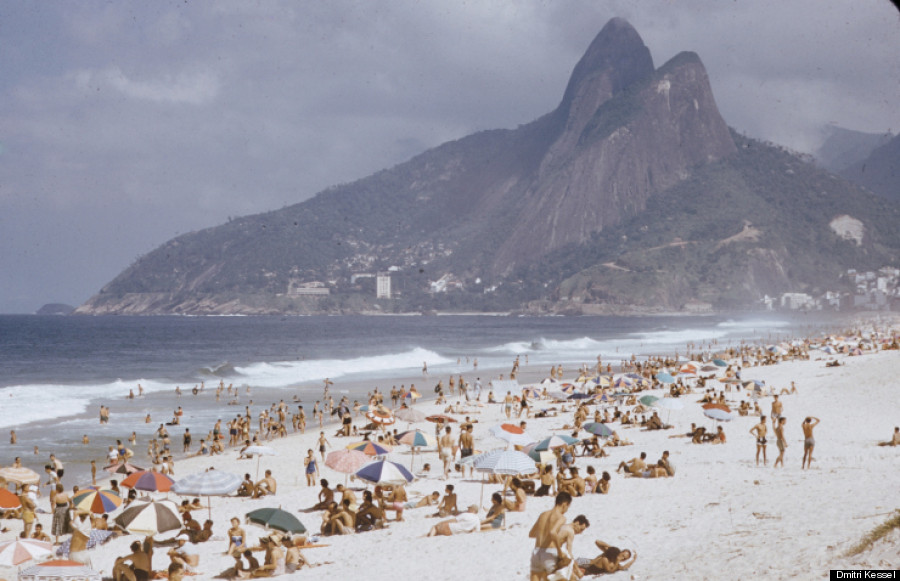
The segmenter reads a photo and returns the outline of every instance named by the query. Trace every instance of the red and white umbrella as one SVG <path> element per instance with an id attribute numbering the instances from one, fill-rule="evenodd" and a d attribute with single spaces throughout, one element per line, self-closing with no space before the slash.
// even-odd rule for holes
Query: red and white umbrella
<path id="1" fill-rule="evenodd" d="M 507 423 L 494 426 L 488 430 L 492 435 L 513 445 L 517 445 L 524 446 L 536 440 L 521 428 L 512 424 Z"/>
<path id="2" fill-rule="evenodd" d="M 366 417 L 374 423 L 382 425 L 390 425 L 396 422 L 395 417 L 390 410 L 382 405 L 378 405 L 377 407 L 366 412 Z"/>
<path id="3" fill-rule="evenodd" d="M 52 560 L 43 562 L 39 564 L 20 571 L 18 577 L 19 581 L 44 581 L 51 580 L 84 581 L 101 581 L 102 574 L 86 566 L 79 562 L 70 560 Z"/>
<path id="4" fill-rule="evenodd" d="M 365 453 L 361 451 L 350 449 L 343 449 L 330 452 L 326 457 L 325 461 L 325 465 L 340 473 L 349 474 L 357 472 L 363 466 L 371 461 L 371 457 Z"/>
<path id="5" fill-rule="evenodd" d="M 8 466 L 4 468 L 0 469 L 0 478 L 4 479 L 9 482 L 12 482 L 19 485 L 32 484 L 39 484 L 41 477 L 33 470 L 23 467 Z"/>
<path id="6" fill-rule="evenodd" d="M 53 551 L 53 545 L 48 542 L 40 541 L 33 539 L 18 539 L 0 544 L 0 565 L 5 566 L 15 566 L 33 559 L 39 559 L 51 555 Z"/>

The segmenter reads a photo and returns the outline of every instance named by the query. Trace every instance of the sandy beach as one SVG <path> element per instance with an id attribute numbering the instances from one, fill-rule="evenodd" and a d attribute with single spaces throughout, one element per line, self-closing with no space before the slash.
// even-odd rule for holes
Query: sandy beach
<path id="1" fill-rule="evenodd" d="M 607 448 L 606 458 L 577 457 L 575 464 L 584 476 L 587 466 L 612 473 L 611 492 L 575 498 L 566 516 L 569 521 L 583 513 L 592 525 L 574 540 L 575 557 L 596 557 L 595 539 L 638 552 L 636 561 L 629 571 L 615 574 L 618 579 L 822 579 L 830 569 L 859 567 L 883 569 L 900 568 L 900 531 L 895 530 L 870 550 L 851 558 L 844 555 L 866 534 L 896 513 L 900 447 L 878 447 L 900 423 L 900 351 L 865 352 L 859 356 L 830 356 L 813 349 L 809 359 L 743 368 L 742 379 L 759 379 L 778 391 L 794 382 L 799 392 L 783 396 L 787 446 L 783 468 L 772 468 L 777 453 L 770 427 L 767 466 L 755 464 L 755 437 L 748 432 L 759 419 L 750 415 L 722 424 L 728 439 L 724 445 L 692 444 L 690 438 L 669 438 L 687 432 L 692 422 L 714 430 L 716 423 L 703 415 L 698 391 L 682 397 L 684 409 L 661 414 L 675 429 L 650 431 L 613 424 L 615 430 L 634 445 Z M 505 530 L 423 538 L 438 520 L 430 507 L 406 510 L 403 522 L 390 522 L 387 529 L 319 539 L 326 546 L 303 551 L 308 560 L 325 565 L 292 573 L 288 578 L 383 579 L 527 579 L 533 541 L 527 535 L 539 513 L 552 507 L 553 497 L 528 497 L 525 512 L 509 513 Z M 224 555 L 229 518 L 263 507 L 280 507 L 296 514 L 311 532 L 319 531 L 320 513 L 297 512 L 315 504 L 319 487 L 307 487 L 303 472 L 306 449 L 315 449 L 319 431 L 311 421 L 306 432 L 266 442 L 278 455 L 260 458 L 260 472 L 270 468 L 279 485 L 277 495 L 258 499 L 211 497 L 214 539 L 192 547 L 200 554 L 197 579 L 212 579 L 233 565 L 233 559 Z M 428 461 L 434 468 L 429 477 L 419 478 L 406 487 L 412 500 L 454 483 L 461 507 L 479 503 L 483 519 L 496 483 L 483 486 L 478 473 L 471 479 L 454 472 L 447 481 L 441 478 L 437 453 L 432 449 L 415 456 L 416 469 Z M 178 460 L 174 479 L 208 469 L 255 475 L 257 460 L 238 460 L 236 449 L 227 449 L 224 455 Z M 506 420 L 501 403 L 469 407 L 474 424 L 475 447 L 479 452 L 506 446 L 487 431 Z M 614 469 L 644 451 L 653 463 L 667 449 L 677 475 L 658 479 L 626 478 Z M 123 536 L 89 552 L 92 566 L 109 577 L 115 558 L 126 554 L 134 536 Z M 527 432 L 537 439 L 568 432 L 562 425 L 572 423 L 571 412 L 552 417 L 527 419 Z M 811 469 L 802 471 L 803 437 L 800 425 L 806 416 L 820 418 Z M 21 521 L 4 520 L 0 541 L 12 540 L 22 528 Z M 335 437 L 333 426 L 325 429 L 333 451 L 359 439 Z M 387 457 L 409 467 L 409 447 L 400 445 Z M 320 462 L 320 475 L 336 485 L 346 479 Z M 252 545 L 269 531 L 252 524 L 244 524 Z M 169 562 L 163 549 L 154 554 L 153 568 L 164 570 Z M 443 412 L 432 400 L 413 405 L 428 414 Z M 734 404 L 747 397 L 744 391 L 724 394 Z M 759 406 L 768 416 L 772 397 L 760 397 Z M 423 422 L 411 425 L 433 434 L 434 424 Z M 45 512 L 37 518 L 48 530 L 52 515 Z M 839 359 L 841 367 L 825 367 L 827 359 Z M 194 512 L 201 524 L 208 511 Z M 408 423 L 399 421 L 393 427 L 405 430 Z M 663 389 L 645 392 L 662 397 Z M 48 509 L 45 495 L 38 507 Z M 349 484 L 362 491 L 362 481 Z M 0 579 L 11 573 L 0 568 Z"/>

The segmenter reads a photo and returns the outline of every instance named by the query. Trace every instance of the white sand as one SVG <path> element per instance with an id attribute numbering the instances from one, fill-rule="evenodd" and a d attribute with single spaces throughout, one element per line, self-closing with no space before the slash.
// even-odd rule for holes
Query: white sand
<path id="1" fill-rule="evenodd" d="M 744 369 L 743 379 L 761 379 L 780 389 L 795 380 L 800 393 L 783 397 L 789 443 L 785 468 L 771 468 L 778 451 L 770 429 L 769 467 L 754 465 L 755 439 L 748 432 L 757 419 L 743 416 L 726 425 L 727 445 L 693 445 L 687 438 L 669 439 L 671 434 L 686 432 L 691 422 L 711 427 L 713 422 L 702 416 L 697 394 L 686 397 L 686 409 L 670 413 L 677 430 L 649 432 L 619 428 L 620 435 L 636 445 L 610 449 L 611 457 L 598 460 L 577 459 L 582 475 L 587 464 L 614 474 L 610 494 L 576 498 L 567 518 L 584 513 L 592 525 L 575 543 L 575 556 L 595 557 L 594 539 L 637 550 L 638 558 L 631 570 L 615 577 L 641 579 L 821 579 L 831 568 L 854 567 L 897 568 L 900 564 L 900 536 L 896 532 L 870 552 L 848 560 L 841 555 L 898 508 L 900 448 L 878 447 L 875 442 L 887 439 L 900 420 L 900 352 L 895 351 L 840 358 L 844 367 L 825 369 L 823 359 Z M 329 565 L 296 573 L 291 578 L 378 579 L 527 579 L 532 542 L 527 534 L 539 512 L 552 506 L 552 498 L 528 498 L 527 512 L 510 515 L 510 529 L 449 537 L 421 538 L 440 519 L 426 518 L 430 508 L 405 511 L 406 522 L 391 523 L 387 530 L 323 538 L 328 547 L 305 550 L 306 557 L 314 562 L 331 561 Z M 197 546 L 201 555 L 201 579 L 212 578 L 230 566 L 233 559 L 223 556 L 228 519 L 260 507 L 277 506 L 293 511 L 314 505 L 318 489 L 305 487 L 302 458 L 319 432 L 313 429 L 306 434 L 270 442 L 280 456 L 262 458 L 261 469 L 272 468 L 279 484 L 278 496 L 262 499 L 212 498 L 216 540 Z M 613 472 L 618 463 L 645 451 L 653 462 L 668 448 L 678 475 L 669 479 L 627 479 Z M 179 461 L 176 478 L 214 466 L 238 474 L 255 473 L 256 460 L 237 461 L 235 450 L 220 456 Z M 475 431 L 477 449 L 485 450 L 504 446 L 486 431 L 503 420 L 500 404 L 483 407 Z M 93 551 L 92 565 L 109 575 L 115 557 L 126 554 L 133 537 L 123 537 Z M 817 416 L 815 461 L 809 471 L 800 470 L 803 445 L 800 424 L 806 415 Z M 453 475 L 461 506 L 479 502 L 481 484 Z M 528 419 L 528 432 L 537 437 L 548 435 L 572 418 Z M 418 480 L 407 487 L 412 496 L 444 489 L 443 479 Z M 318 514 L 298 513 L 307 528 L 317 531 L 320 521 Z M 154 567 L 163 570 L 168 561 L 162 548 L 155 554 Z M 435 451 L 416 458 L 417 468 L 427 461 L 439 465 Z M 402 446 L 391 457 L 408 466 L 410 458 Z M 253 540 L 267 533 L 256 525 L 244 525 Z M 356 440 L 332 438 L 333 428 L 326 433 L 334 446 L 341 447 Z M 333 485 L 345 477 L 319 465 Z M 0 537 L 5 541 L 21 528 L 19 522 L 3 521 L 14 530 Z M 416 405 L 431 414 L 439 409 L 431 402 Z M 486 486 L 483 507 L 497 486 Z M 771 397 L 759 402 L 765 414 L 769 412 Z M 202 523 L 207 511 L 197 511 L 194 517 Z M 431 432 L 434 426 L 426 422 L 418 426 Z M 50 514 L 39 518 L 49 528 Z"/>

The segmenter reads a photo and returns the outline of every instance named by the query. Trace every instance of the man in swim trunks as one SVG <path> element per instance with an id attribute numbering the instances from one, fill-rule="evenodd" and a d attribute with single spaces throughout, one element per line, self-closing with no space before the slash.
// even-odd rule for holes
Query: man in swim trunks
<path id="1" fill-rule="evenodd" d="M 779 451 L 779 455 L 774 463 L 773 467 L 784 466 L 783 462 L 783 458 L 787 443 L 784 434 L 784 427 L 787 419 L 783 417 L 779 417 L 777 425 L 774 428 L 774 432 L 777 438 L 776 443 Z"/>
<path id="2" fill-rule="evenodd" d="M 813 435 L 813 430 L 815 426 L 819 424 L 820 420 L 814 417 L 807 417 L 801 427 L 805 436 L 804 445 L 804 452 L 801 469 L 808 469 L 811 465 L 812 458 L 815 442 Z"/>
<path id="3" fill-rule="evenodd" d="M 567 492 L 559 492 L 556 497 L 555 504 L 553 508 L 540 514 L 529 533 L 529 538 L 535 538 L 535 547 L 532 552 L 530 568 L 530 581 L 544 581 L 556 568 L 561 546 L 558 534 L 561 528 L 565 523 L 565 513 L 571 505 L 572 498 Z"/>
<path id="4" fill-rule="evenodd" d="M 750 434 L 755 435 L 756 439 L 756 466 L 759 462 L 760 451 L 762 454 L 764 465 L 767 465 L 766 452 L 766 446 L 767 442 L 766 437 L 767 432 L 766 419 L 765 415 L 760 415 L 760 422 L 749 431 Z"/>
<path id="5" fill-rule="evenodd" d="M 561 546 L 560 556 L 557 564 L 558 568 L 556 572 L 550 576 L 551 580 L 555 580 L 568 581 L 572 576 L 572 571 L 575 559 L 573 551 L 573 544 L 575 535 L 580 534 L 591 525 L 584 514 L 575 517 L 571 523 L 565 524 L 561 527 L 557 536 Z"/>
<path id="6" fill-rule="evenodd" d="M 451 434 L 451 426 L 445 426 L 445 434 L 438 440 L 438 453 L 443 463 L 444 471 L 444 479 L 448 479 L 452 461 L 455 455 L 454 449 L 454 441 Z"/>

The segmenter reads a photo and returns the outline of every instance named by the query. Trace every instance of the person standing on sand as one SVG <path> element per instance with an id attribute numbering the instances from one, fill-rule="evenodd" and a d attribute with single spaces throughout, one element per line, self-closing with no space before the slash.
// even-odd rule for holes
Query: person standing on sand
<path id="1" fill-rule="evenodd" d="M 308 449 L 307 456 L 304 461 L 307 486 L 314 486 L 318 476 L 317 462 L 314 456 L 314 452 L 312 449 Z"/>
<path id="2" fill-rule="evenodd" d="M 804 442 L 804 452 L 801 469 L 809 468 L 813 459 L 813 453 L 815 442 L 813 435 L 813 429 L 819 424 L 820 420 L 814 417 L 807 417 L 801 426 L 805 437 Z"/>
<path id="3" fill-rule="evenodd" d="M 779 465 L 784 466 L 783 461 L 784 453 L 787 446 L 787 443 L 784 436 L 784 429 L 786 418 L 780 416 L 777 423 L 773 429 L 777 439 L 776 444 L 779 450 L 779 454 L 773 466 L 773 467 L 777 468 Z"/>
<path id="4" fill-rule="evenodd" d="M 535 546 L 532 552 L 530 564 L 530 581 L 545 581 L 549 574 L 555 571 L 560 551 L 560 544 L 559 531 L 565 523 L 565 514 L 572 502 L 571 496 L 565 492 L 560 492 L 556 497 L 554 508 L 541 513 L 529 533 L 529 538 L 535 538 Z"/>
<path id="5" fill-rule="evenodd" d="M 444 471 L 444 479 L 446 480 L 449 476 L 450 467 L 455 454 L 453 449 L 454 443 L 451 433 L 451 426 L 445 426 L 445 433 L 438 441 L 438 453 L 443 463 Z"/>
<path id="6" fill-rule="evenodd" d="M 771 405 L 771 413 L 773 428 L 774 429 L 783 413 L 783 402 L 779 401 L 779 396 L 776 394 Z"/>
<path id="7" fill-rule="evenodd" d="M 325 455 L 326 445 L 330 447 L 330 442 L 326 439 L 324 431 L 321 431 L 318 440 L 319 450 L 323 461 L 323 463 L 325 459 Z"/>
<path id="8" fill-rule="evenodd" d="M 750 434 L 755 435 L 756 439 L 756 464 L 758 467 L 760 452 L 762 453 L 764 465 L 767 465 L 766 450 L 766 446 L 767 442 L 766 437 L 767 431 L 766 418 L 763 414 L 760 418 L 760 422 L 749 431 Z"/>

